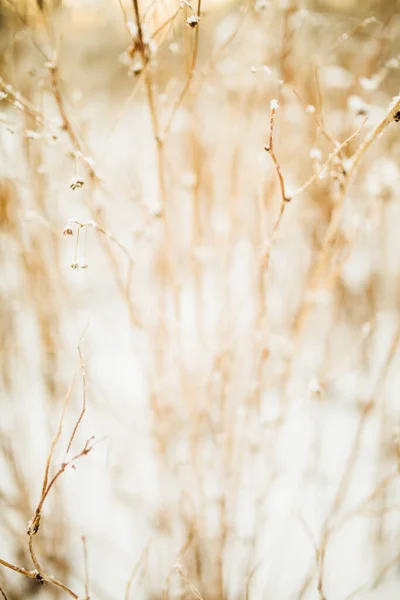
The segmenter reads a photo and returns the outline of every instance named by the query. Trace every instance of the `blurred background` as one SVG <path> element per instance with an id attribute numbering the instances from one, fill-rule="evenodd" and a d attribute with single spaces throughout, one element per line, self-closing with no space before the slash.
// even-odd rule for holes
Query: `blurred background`
<path id="1" fill-rule="evenodd" d="M 400 403 L 400 204 L 400 122 L 390 109 L 400 89 L 400 3 L 396 0 L 167 0 L 0 0 L 0 586 L 5 599 L 73 597 L 83 599 L 313 600 L 394 599 L 400 595 Z"/>

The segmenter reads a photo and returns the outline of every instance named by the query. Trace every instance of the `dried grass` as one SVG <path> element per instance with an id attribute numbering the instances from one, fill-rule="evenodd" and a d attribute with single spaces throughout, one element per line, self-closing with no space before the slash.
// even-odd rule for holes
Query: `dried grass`
<path id="1" fill-rule="evenodd" d="M 1 7 L 5 43 L 1 67 L 0 204 L 1 479 L 0 594 L 7 600 L 33 597 L 184 599 L 212 600 L 393 598 L 399 596 L 398 471 L 400 462 L 398 388 L 400 277 L 397 192 L 400 182 L 398 130 L 400 117 L 399 7 L 390 1 L 360 4 L 278 2 L 184 3 L 99 2 L 85 8 L 8 0 Z"/>

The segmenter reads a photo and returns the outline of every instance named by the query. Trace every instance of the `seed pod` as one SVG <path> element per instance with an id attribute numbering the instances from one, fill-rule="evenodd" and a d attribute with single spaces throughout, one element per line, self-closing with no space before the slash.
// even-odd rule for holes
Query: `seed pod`
<path id="1" fill-rule="evenodd" d="M 81 177 L 77 175 L 72 178 L 70 182 L 70 186 L 69 187 L 73 190 L 83 187 L 84 183 L 84 179 Z"/>
<path id="2" fill-rule="evenodd" d="M 199 17 L 197 16 L 192 16 L 188 18 L 187 18 L 186 22 L 189 27 L 194 28 L 199 24 Z"/>

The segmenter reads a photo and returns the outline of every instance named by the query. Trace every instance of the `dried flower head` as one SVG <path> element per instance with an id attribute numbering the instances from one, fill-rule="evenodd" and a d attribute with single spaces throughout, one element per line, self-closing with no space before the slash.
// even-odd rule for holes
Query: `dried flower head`
<path id="1" fill-rule="evenodd" d="M 63 235 L 66 236 L 73 236 L 73 231 L 71 227 L 67 226 L 66 226 L 63 231 Z"/>
<path id="2" fill-rule="evenodd" d="M 88 264 L 86 262 L 82 261 L 77 261 L 72 263 L 71 264 L 71 268 L 75 270 L 86 269 L 88 268 Z"/>
<path id="3" fill-rule="evenodd" d="M 194 28 L 199 25 L 199 20 L 200 20 L 198 16 L 193 15 L 193 16 L 188 17 L 186 20 L 186 22 L 189 27 Z"/>
<path id="4" fill-rule="evenodd" d="M 69 187 L 73 190 L 83 187 L 84 183 L 84 179 L 80 176 L 79 175 L 75 175 L 75 176 L 71 178 Z"/>

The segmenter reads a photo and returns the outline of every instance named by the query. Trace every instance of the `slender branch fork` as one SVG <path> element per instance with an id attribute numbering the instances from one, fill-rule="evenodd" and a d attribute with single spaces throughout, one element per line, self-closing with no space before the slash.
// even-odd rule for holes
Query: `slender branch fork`
<path id="1" fill-rule="evenodd" d="M 100 440 L 95 442 L 93 436 L 88 439 L 81 450 L 69 457 L 71 447 L 86 410 L 87 396 L 86 370 L 81 349 L 81 341 L 86 331 L 86 327 L 79 340 L 77 347 L 82 375 L 83 391 L 83 398 L 82 407 L 68 441 L 66 458 L 62 462 L 55 474 L 50 479 L 50 470 L 54 451 L 62 433 L 66 411 L 72 392 L 73 385 L 71 384 L 65 396 L 57 430 L 50 447 L 46 462 L 41 494 L 36 510 L 28 525 L 27 533 L 28 537 L 28 546 L 31 559 L 35 568 L 30 570 L 0 559 L 0 565 L 42 583 L 48 583 L 61 590 L 73 598 L 78 599 L 78 595 L 68 586 L 45 572 L 38 559 L 34 546 L 34 539 L 40 528 L 43 508 L 45 501 L 56 482 L 67 468 L 74 468 L 77 460 L 89 454 L 93 448 Z M 84 552 L 85 584 L 86 600 L 89 599 L 86 539 L 83 539 Z"/>

